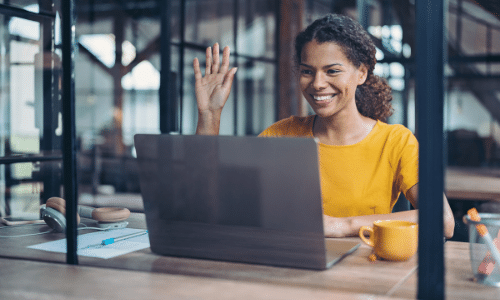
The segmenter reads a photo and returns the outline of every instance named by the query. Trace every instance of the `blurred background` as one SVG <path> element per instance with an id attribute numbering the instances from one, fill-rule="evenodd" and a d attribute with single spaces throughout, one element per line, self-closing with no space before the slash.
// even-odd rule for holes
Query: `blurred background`
<path id="1" fill-rule="evenodd" d="M 415 133 L 415 65 L 415 0 L 191 0 L 167 1 L 145 0 L 77 0 L 75 4 L 76 21 L 75 68 L 74 69 L 79 203 L 97 205 L 124 205 L 135 211 L 142 211 L 133 136 L 138 133 L 194 134 L 197 120 L 192 59 L 197 56 L 204 67 L 205 48 L 217 42 L 232 49 L 231 65 L 239 67 L 230 97 L 222 116 L 221 135 L 256 135 L 277 120 L 293 115 L 312 114 L 300 92 L 294 67 L 293 41 L 296 35 L 315 19 L 330 12 L 350 15 L 367 29 L 376 45 L 378 63 L 374 73 L 387 79 L 393 90 L 395 112 L 388 122 L 403 124 Z M 0 215 L 38 215 L 38 206 L 52 196 L 62 196 L 62 156 L 61 75 L 60 1 L 44 0 L 0 0 Z M 500 151 L 500 3 L 488 0 L 448 0 L 445 18 L 448 58 L 445 70 L 444 124 L 446 152 L 447 180 L 461 186 L 460 180 L 472 183 L 476 175 L 492 180 L 488 196 L 464 194 L 451 189 L 447 193 L 457 220 L 473 205 L 484 211 L 499 211 L 500 189 Z M 465 228 L 457 223 L 456 239 L 465 238 Z"/>

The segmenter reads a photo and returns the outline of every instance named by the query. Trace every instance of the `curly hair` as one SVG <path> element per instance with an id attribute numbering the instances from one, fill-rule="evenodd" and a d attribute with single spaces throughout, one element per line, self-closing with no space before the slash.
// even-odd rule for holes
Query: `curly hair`
<path id="1" fill-rule="evenodd" d="M 376 62 L 375 54 L 376 48 L 369 35 L 360 24 L 349 17 L 341 15 L 331 14 L 315 21 L 296 37 L 295 43 L 296 57 L 296 63 L 300 65 L 302 50 L 305 44 L 314 40 L 319 43 L 331 42 L 335 43 L 341 47 L 344 53 L 351 63 L 357 68 L 363 64 L 367 68 L 368 72 L 366 81 L 356 89 L 355 99 L 357 108 L 362 115 L 376 120 L 387 121 L 387 118 L 392 115 L 393 111 L 391 103 L 392 99 L 391 89 L 385 79 L 373 74 Z"/>

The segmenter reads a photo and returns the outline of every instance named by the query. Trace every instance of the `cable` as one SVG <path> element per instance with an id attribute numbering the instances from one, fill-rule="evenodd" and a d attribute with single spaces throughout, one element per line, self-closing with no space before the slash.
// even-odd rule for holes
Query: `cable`
<path id="1" fill-rule="evenodd" d="M 38 233 L 26 234 L 21 235 L 3 236 L 0 235 L 0 238 L 14 238 L 39 235 L 50 233 L 54 231 L 53 229 L 48 231 Z M 111 228 L 107 228 L 89 227 L 86 225 L 82 223 L 81 225 L 85 227 L 80 227 L 76 229 L 79 230 L 86 230 L 88 229 L 104 231 L 113 229 Z M 28 224 L 20 225 L 6 226 L 0 227 L 0 230 L 7 228 L 11 228 L 15 227 L 19 228 L 20 227 L 30 226 L 39 225 L 47 225 L 44 223 L 39 223 L 37 224 Z"/>
<path id="2" fill-rule="evenodd" d="M 13 236 L 1 236 L 0 234 L 0 238 L 9 238 L 13 237 L 13 238 L 29 236 L 39 235 L 49 233 L 53 231 L 54 230 L 50 230 L 50 231 L 43 232 L 30 234 L 17 235 Z M 43 223 L 39 223 L 37 224 L 28 224 L 22 225 L 6 226 L 0 227 L 0 230 L 7 228 L 9 228 L 18 227 L 16 228 L 22 227 L 38 225 L 47 225 Z"/>
<path id="3" fill-rule="evenodd" d="M 82 230 L 91 229 L 103 231 L 110 230 L 113 228 L 105 228 L 93 227 L 89 227 L 85 224 L 81 223 L 80 225 L 85 226 L 83 227 L 77 228 L 77 230 Z"/>

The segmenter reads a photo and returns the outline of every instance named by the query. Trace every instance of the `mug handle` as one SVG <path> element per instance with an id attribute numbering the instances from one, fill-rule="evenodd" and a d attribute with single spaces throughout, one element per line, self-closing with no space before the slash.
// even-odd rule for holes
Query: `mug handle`
<path id="1" fill-rule="evenodd" d="M 359 231 L 359 236 L 363 242 L 372 247 L 374 247 L 373 234 L 374 232 L 372 227 L 368 226 L 362 226 Z M 368 240 L 364 235 L 365 230 L 370 232 Z"/>

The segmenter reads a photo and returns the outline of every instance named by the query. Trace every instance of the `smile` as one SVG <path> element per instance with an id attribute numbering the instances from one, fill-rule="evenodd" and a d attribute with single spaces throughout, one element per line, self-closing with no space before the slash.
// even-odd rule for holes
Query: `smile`
<path id="1" fill-rule="evenodd" d="M 313 99 L 317 101 L 323 101 L 328 100 L 334 97 L 335 96 L 333 93 L 332 95 L 328 95 L 322 96 L 312 95 Z"/>

